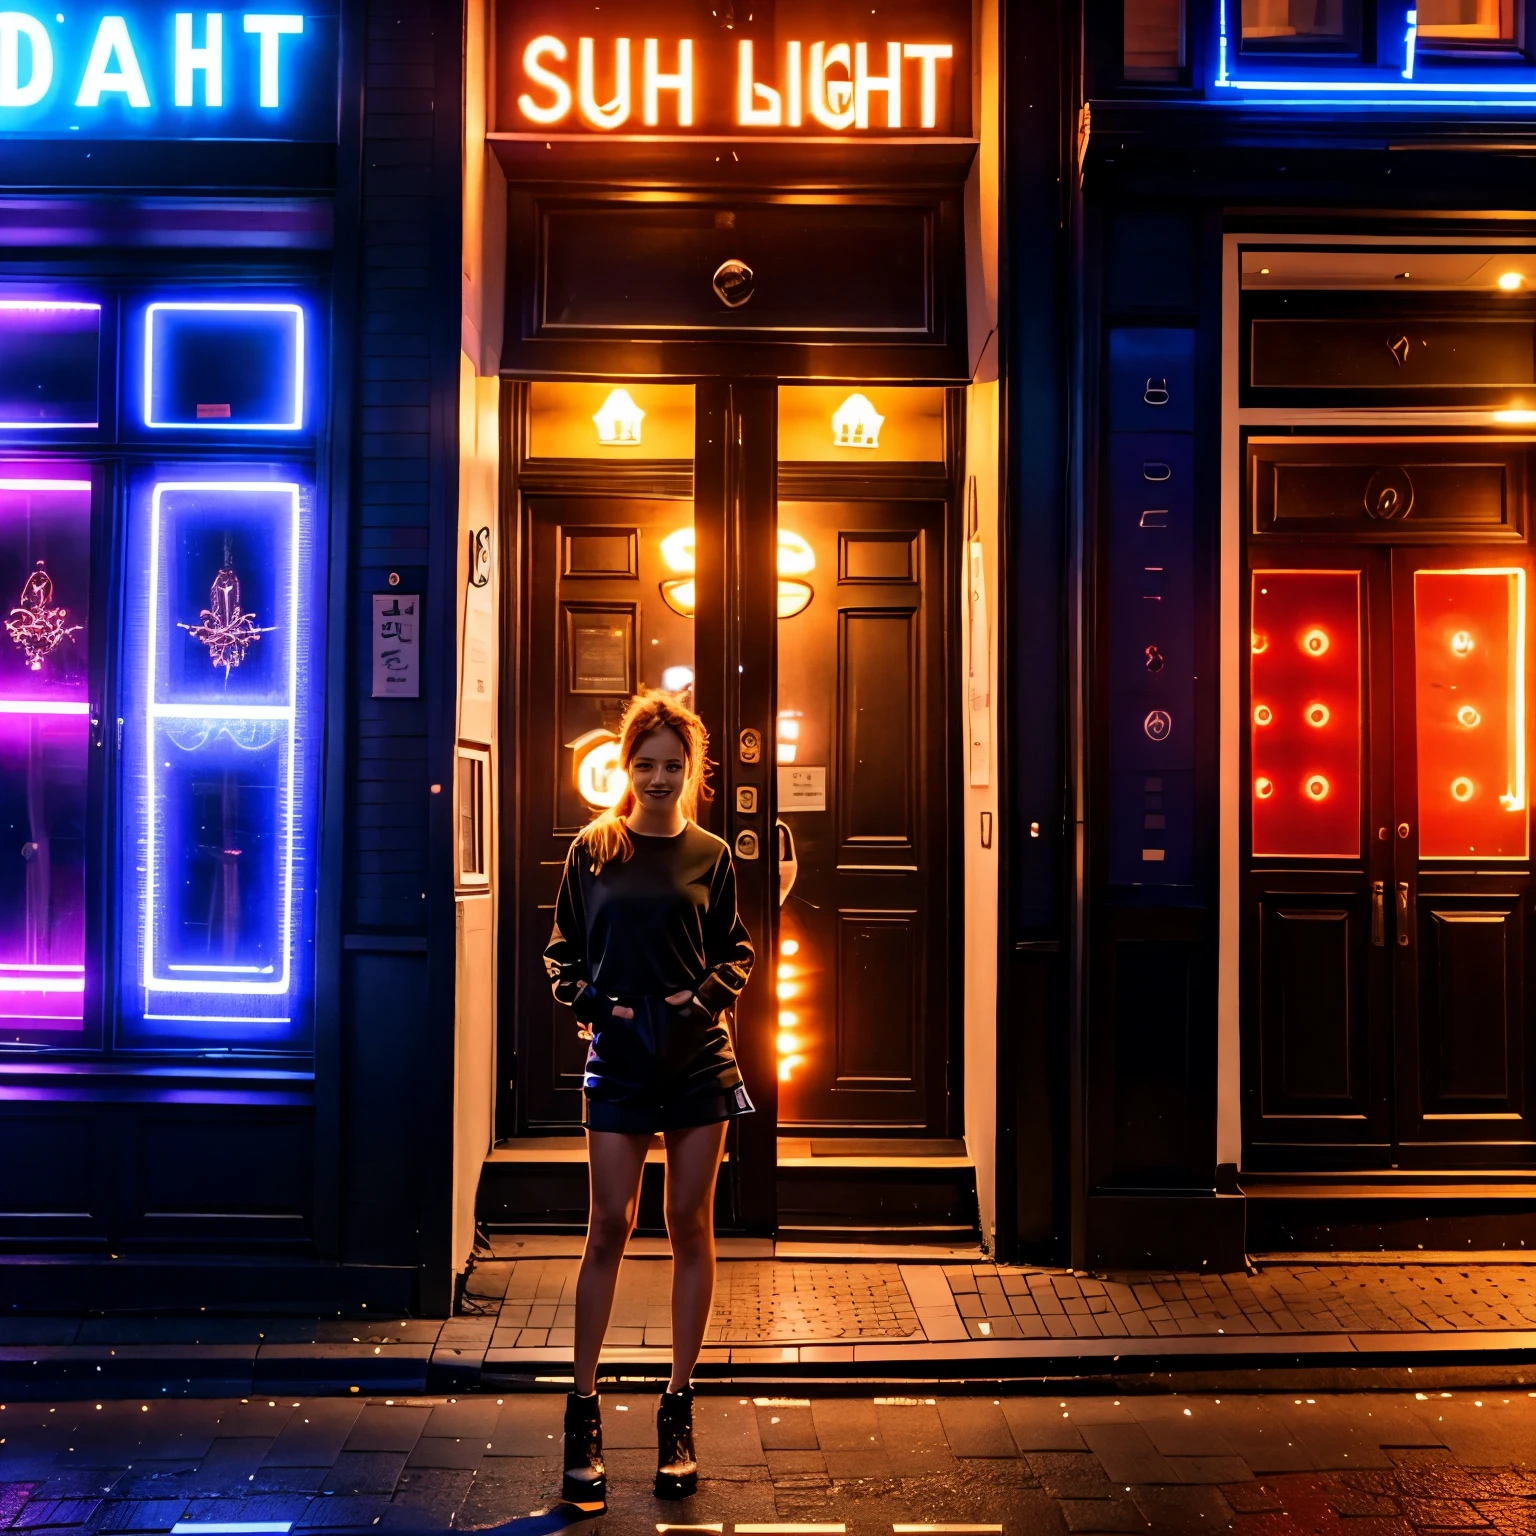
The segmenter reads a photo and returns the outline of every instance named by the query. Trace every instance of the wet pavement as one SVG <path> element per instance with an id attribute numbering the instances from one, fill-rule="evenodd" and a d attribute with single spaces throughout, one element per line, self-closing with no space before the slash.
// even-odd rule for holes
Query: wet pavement
<path id="1" fill-rule="evenodd" d="M 926 1536 L 930 1533 L 1240 1532 L 1252 1536 L 1397 1536 L 1454 1531 L 1536 1533 L 1536 1391 L 1510 1387 L 1379 1393 L 1179 1393 L 1103 1396 L 1048 1394 L 783 1397 L 701 1394 L 696 1405 L 702 1480 L 696 1497 L 676 1505 L 652 1499 L 654 1396 L 604 1395 L 611 1512 L 577 1528 L 625 1535 L 694 1529 L 734 1536 Z M 447 1398 L 251 1398 L 236 1400 L 9 1402 L 0 1408 L 0 1527 L 21 1531 L 195 1536 L 259 1524 L 267 1536 L 293 1531 L 442 1531 L 497 1526 L 547 1504 L 558 1488 L 561 1397 L 555 1393 Z"/>

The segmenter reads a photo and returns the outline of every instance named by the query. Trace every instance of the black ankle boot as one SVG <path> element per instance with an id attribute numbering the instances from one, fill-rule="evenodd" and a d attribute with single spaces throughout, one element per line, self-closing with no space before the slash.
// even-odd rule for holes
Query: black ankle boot
<path id="1" fill-rule="evenodd" d="M 599 1399 L 597 1393 L 584 1397 L 573 1392 L 568 1394 L 564 1420 L 564 1469 L 562 1497 L 566 1501 L 586 1505 L 606 1503 L 606 1475 L 602 1455 L 602 1437 Z"/>
<path id="2" fill-rule="evenodd" d="M 658 1499 L 679 1500 L 693 1496 L 697 1486 L 697 1465 L 693 1437 L 693 1391 L 691 1386 L 678 1393 L 664 1391 L 660 1399 L 657 1415 L 658 1447 L 658 1467 L 654 1492 Z"/>

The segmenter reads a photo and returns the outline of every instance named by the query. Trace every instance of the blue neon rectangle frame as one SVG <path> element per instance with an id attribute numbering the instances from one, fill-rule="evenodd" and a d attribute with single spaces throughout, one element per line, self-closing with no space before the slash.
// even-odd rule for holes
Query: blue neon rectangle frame
<path id="1" fill-rule="evenodd" d="M 144 884 L 142 981 L 146 993 L 190 993 L 202 995 L 283 996 L 290 991 L 293 929 L 295 793 L 298 646 L 292 633 L 297 613 L 300 487 L 297 483 L 212 479 L 156 482 L 151 494 L 145 712 L 146 792 L 144 810 L 147 850 Z M 218 966 L 208 966 L 203 976 L 163 974 L 158 961 L 156 927 L 163 916 L 157 903 L 156 880 L 163 848 L 163 830 L 156 821 L 160 774 L 157 764 L 161 721 L 178 720 L 205 722 L 271 721 L 286 731 L 284 804 L 281 812 L 278 935 L 279 971 L 270 980 L 248 974 L 220 976 Z M 279 632 L 287 632 L 286 698 L 280 703 L 258 703 L 241 698 L 222 704 L 205 698 L 179 701 L 165 696 L 166 653 L 161 644 L 175 618 L 160 611 L 165 498 L 179 493 L 222 494 L 243 498 L 272 496 L 280 506 L 275 515 L 288 523 L 288 570 L 286 601 L 273 617 Z"/>
<path id="2" fill-rule="evenodd" d="M 300 432 L 305 426 L 306 324 L 304 306 L 294 301 L 166 300 L 149 303 L 144 313 L 142 391 L 142 422 L 148 430 L 236 432 Z M 263 315 L 290 319 L 293 333 L 291 379 L 269 379 L 268 387 L 287 390 L 287 411 L 278 419 L 247 421 L 217 418 L 156 417 L 157 390 L 164 378 L 157 374 L 157 319 L 174 315 L 239 316 L 247 318 Z M 168 338 L 160 338 L 158 364 L 162 369 L 170 366 Z"/>

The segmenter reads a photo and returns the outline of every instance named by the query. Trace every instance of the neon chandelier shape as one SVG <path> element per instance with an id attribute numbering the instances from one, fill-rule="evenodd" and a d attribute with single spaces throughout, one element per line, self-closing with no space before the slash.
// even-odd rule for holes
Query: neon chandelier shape
<path id="1" fill-rule="evenodd" d="M 4 625 L 13 642 L 23 650 L 28 668 L 34 672 L 41 671 L 44 660 L 67 638 L 71 637 L 85 626 L 79 624 L 67 625 L 67 608 L 53 605 L 54 583 L 46 570 L 44 561 L 39 560 L 24 584 L 17 603 Z"/>
<path id="2" fill-rule="evenodd" d="M 207 647 L 214 668 L 224 668 L 226 687 L 232 669 L 241 664 L 249 647 L 264 634 L 274 632 L 276 626 L 259 626 L 256 615 L 243 610 L 240 601 L 240 584 L 226 551 L 225 564 L 218 572 L 210 588 L 209 607 L 202 610 L 199 624 L 178 623 L 177 627 L 186 630 L 192 638 Z"/>

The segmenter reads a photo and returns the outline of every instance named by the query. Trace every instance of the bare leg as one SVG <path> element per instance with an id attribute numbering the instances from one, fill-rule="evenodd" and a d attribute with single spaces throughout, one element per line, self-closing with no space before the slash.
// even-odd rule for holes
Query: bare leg
<path id="1" fill-rule="evenodd" d="M 651 1136 L 587 1131 L 590 1195 L 589 1227 L 578 1277 L 576 1296 L 574 1370 L 576 1392 L 583 1395 L 593 1393 L 600 1352 L 609 1321 L 622 1257 L 636 1218 L 641 1177 Z"/>
<path id="2" fill-rule="evenodd" d="M 673 1257 L 671 1308 L 673 1365 L 669 1391 L 680 1392 L 686 1388 L 699 1354 L 710 1313 L 715 1279 L 715 1244 L 713 1226 L 714 1189 L 724 1147 L 726 1123 L 664 1132 L 666 1152 L 665 1216 Z"/>

